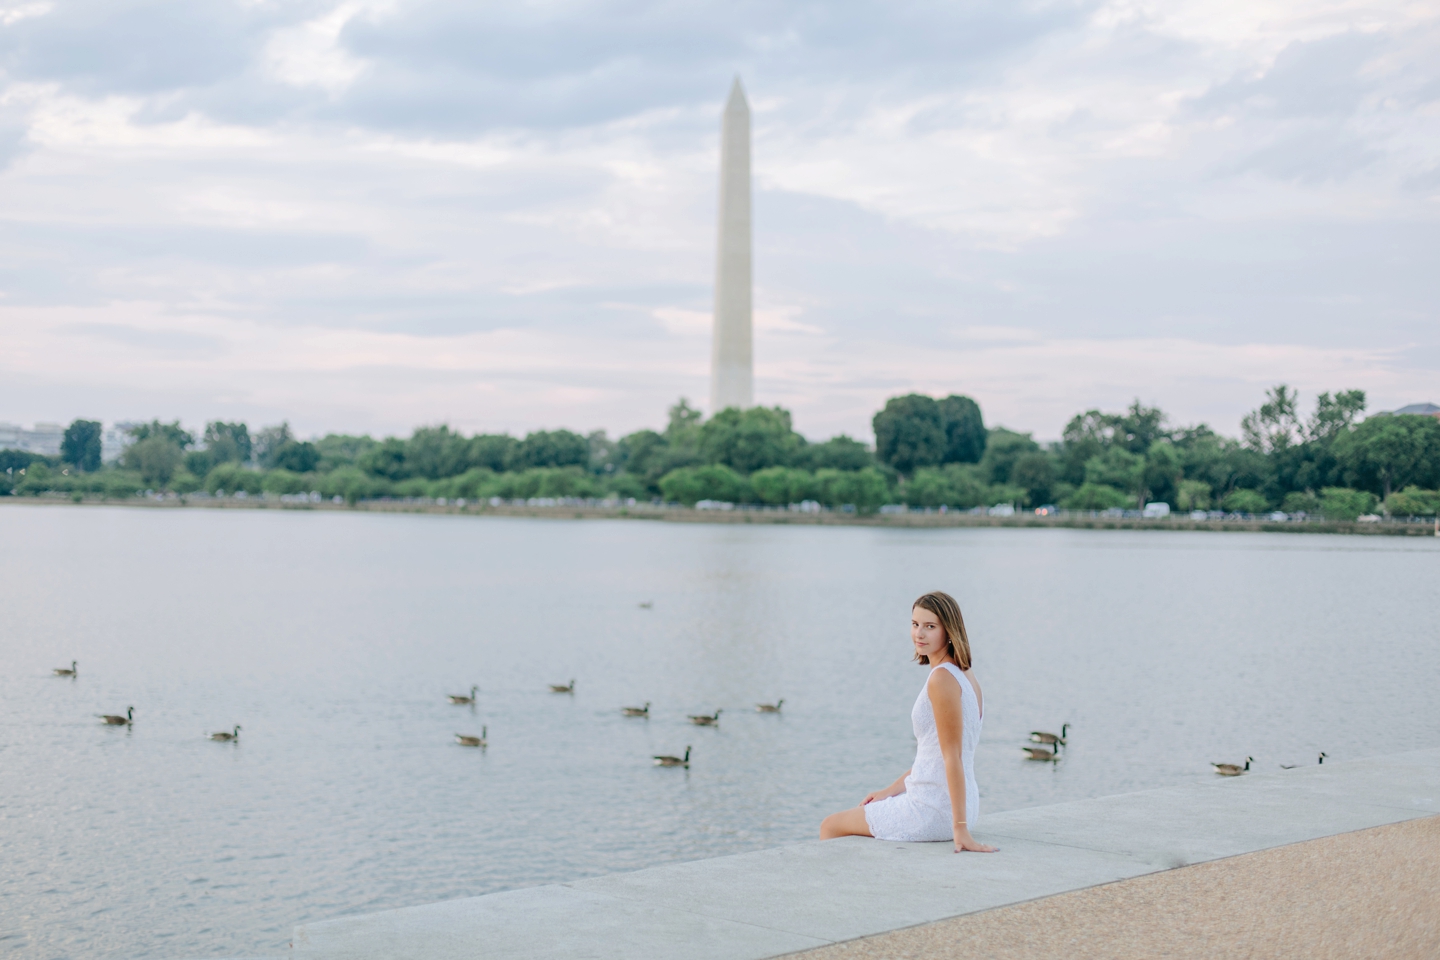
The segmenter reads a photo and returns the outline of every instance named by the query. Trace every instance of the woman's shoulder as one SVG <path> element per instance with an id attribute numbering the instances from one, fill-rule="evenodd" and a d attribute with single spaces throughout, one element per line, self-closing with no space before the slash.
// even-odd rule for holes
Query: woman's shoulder
<path id="1" fill-rule="evenodd" d="M 932 692 L 939 692 L 960 694 L 960 686 L 957 674 L 959 670 L 956 666 L 947 662 L 933 667 L 927 681 L 927 689 Z"/>

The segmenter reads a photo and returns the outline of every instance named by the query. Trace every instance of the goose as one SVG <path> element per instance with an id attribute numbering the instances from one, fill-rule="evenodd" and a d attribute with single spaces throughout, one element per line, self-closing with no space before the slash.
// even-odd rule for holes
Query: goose
<path id="1" fill-rule="evenodd" d="M 1224 776 L 1237 776 L 1249 771 L 1251 765 L 1254 761 L 1253 757 L 1247 757 L 1243 767 L 1237 764 L 1223 763 L 1213 763 L 1211 764 L 1217 774 Z"/>
<path id="2" fill-rule="evenodd" d="M 133 722 L 133 705 L 127 708 L 127 714 L 123 716 L 117 715 L 95 715 L 108 725 L 127 725 Z"/>
<path id="3" fill-rule="evenodd" d="M 638 604 L 639 608 L 644 609 L 652 609 L 654 604 L 653 600 L 649 601 L 643 601 Z"/>
<path id="4" fill-rule="evenodd" d="M 573 694 L 576 680 L 572 679 L 568 685 L 549 684 L 549 688 L 552 693 L 568 693 Z"/>
<path id="5" fill-rule="evenodd" d="M 756 706 L 756 711 L 762 713 L 780 713 L 784 701 L 783 697 L 774 704 L 758 703 Z"/>
<path id="6" fill-rule="evenodd" d="M 622 715 L 630 717 L 648 717 L 649 708 L 651 704 L 648 700 L 643 707 L 637 707 L 631 706 L 622 708 Z"/>
<path id="7" fill-rule="evenodd" d="M 1032 731 L 1029 738 L 1032 742 L 1055 746 L 1053 745 L 1065 746 L 1068 733 L 1069 723 L 1064 723 L 1061 732 L 1058 736 L 1056 734 L 1042 731 Z"/>
<path id="8" fill-rule="evenodd" d="M 233 732 L 218 732 L 209 734 L 209 739 L 213 741 L 222 742 L 238 741 L 239 734 L 242 728 L 238 724 L 233 727 Z"/>
<path id="9" fill-rule="evenodd" d="M 1038 761 L 1054 761 L 1058 760 L 1058 749 L 1054 751 L 1048 750 L 1042 747 L 1022 747 L 1021 748 L 1027 759 Z"/>
<path id="10" fill-rule="evenodd" d="M 1323 765 L 1324 759 L 1329 755 L 1322 751 L 1318 754 L 1317 765 Z"/>
<path id="11" fill-rule="evenodd" d="M 689 720 L 695 725 L 706 726 L 713 726 L 717 724 L 722 710 L 717 709 L 713 715 L 687 715 Z"/>
<path id="12" fill-rule="evenodd" d="M 72 661 L 71 665 L 69 669 L 63 668 L 54 668 L 53 672 L 56 676 L 65 677 L 74 677 L 78 676 L 77 661 Z"/>
<path id="13" fill-rule="evenodd" d="M 658 766 L 671 767 L 679 766 L 688 768 L 691 747 L 687 745 L 684 756 L 680 757 L 668 755 L 658 755 L 653 757 L 654 765 Z"/>
<path id="14" fill-rule="evenodd" d="M 450 702 L 457 705 L 472 705 L 476 703 L 476 695 L 478 691 L 478 686 L 472 685 L 469 695 L 447 695 Z"/>
<path id="15" fill-rule="evenodd" d="M 455 734 L 455 739 L 458 744 L 469 747 L 487 747 L 488 726 L 482 726 L 482 732 L 480 736 Z"/>

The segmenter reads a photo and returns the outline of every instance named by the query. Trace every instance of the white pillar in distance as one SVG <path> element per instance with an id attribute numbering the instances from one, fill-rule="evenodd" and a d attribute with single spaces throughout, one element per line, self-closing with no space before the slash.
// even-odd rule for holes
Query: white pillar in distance
<path id="1" fill-rule="evenodd" d="M 729 407 L 746 408 L 753 407 L 751 209 L 750 145 L 750 111 L 738 76 L 732 86 L 722 119 L 718 241 L 710 401 L 711 416 Z"/>

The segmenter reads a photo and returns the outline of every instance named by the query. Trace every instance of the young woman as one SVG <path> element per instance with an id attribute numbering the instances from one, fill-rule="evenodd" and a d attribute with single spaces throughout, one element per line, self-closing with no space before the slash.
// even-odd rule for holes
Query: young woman
<path id="1" fill-rule="evenodd" d="M 828 816 L 821 824 L 820 839 L 854 835 L 899 841 L 930 841 L 953 840 L 955 851 L 994 852 L 997 848 L 976 842 L 968 830 L 978 816 L 978 793 L 972 767 L 983 715 L 982 693 L 972 674 L 970 649 L 959 605 L 950 595 L 938 591 L 925 594 L 913 604 L 911 630 L 916 662 L 932 667 L 911 714 L 918 749 L 913 767 L 887 788 L 869 793 L 858 807 Z"/>

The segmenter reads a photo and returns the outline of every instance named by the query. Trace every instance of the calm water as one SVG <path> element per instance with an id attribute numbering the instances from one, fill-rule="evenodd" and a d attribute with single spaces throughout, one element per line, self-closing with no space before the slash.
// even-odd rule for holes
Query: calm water
<path id="1" fill-rule="evenodd" d="M 914 755 L 907 714 L 925 673 L 909 662 L 908 603 L 928 587 L 950 589 L 963 603 L 987 703 L 985 735 L 976 764 L 984 812 L 1211 778 L 1207 761 L 1255 756 L 1264 770 L 1326 752 L 1339 759 L 1434 746 L 1440 741 L 1440 540 L 1293 535 L 1037 530 L 883 530 L 242 511 L 104 509 L 10 505 L 0 511 L 0 955 L 30 958 L 162 958 L 281 953 L 299 922 L 754 849 L 813 836 L 820 818 L 894 779 Z M 1031 728 L 1055 729 L 1072 722 L 1072 748 L 1059 766 L 1026 763 L 1017 748 Z M 653 768 L 650 754 L 679 752 L 695 746 L 690 771 Z M 136 706 L 134 728 L 105 728 L 91 715 Z M 482 753 L 450 742 L 485 725 L 492 744 Z M 719 729 L 692 728 L 684 714 L 724 709 Z M 239 745 L 209 743 L 201 734 L 243 724 Z M 653 701 L 650 720 L 622 719 L 619 706 Z M 474 710 L 443 700 L 479 683 Z M 782 715 L 756 715 L 752 704 L 781 697 Z M 48 675 L 74 658 L 81 662 L 76 681 Z M 574 696 L 548 694 L 546 684 L 574 679 Z"/>

